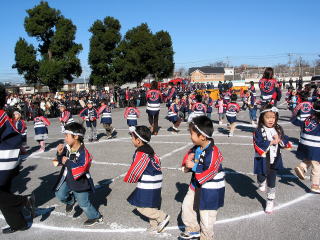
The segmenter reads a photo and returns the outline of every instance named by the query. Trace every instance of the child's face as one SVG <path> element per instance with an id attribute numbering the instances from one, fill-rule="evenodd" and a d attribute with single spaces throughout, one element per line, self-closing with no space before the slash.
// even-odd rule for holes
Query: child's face
<path id="1" fill-rule="evenodd" d="M 194 131 L 192 129 L 188 130 L 190 131 L 190 137 L 194 145 L 202 145 L 203 141 L 207 140 L 206 139 L 204 136 L 200 135 L 199 135 Z"/>
<path id="2" fill-rule="evenodd" d="M 89 107 L 87 108 L 91 109 L 93 106 L 91 103 L 86 105 Z"/>
<path id="3" fill-rule="evenodd" d="M 106 104 L 103 102 L 101 102 L 101 106 L 105 106 Z"/>
<path id="4" fill-rule="evenodd" d="M 59 107 L 60 112 L 64 112 L 65 108 L 63 107 Z"/>
<path id="5" fill-rule="evenodd" d="M 77 141 L 78 143 L 78 136 L 73 136 L 72 134 L 68 133 L 66 134 L 65 135 L 65 143 L 69 145 L 71 148 Z"/>
<path id="6" fill-rule="evenodd" d="M 264 121 L 264 125 L 269 128 L 270 128 L 274 127 L 276 120 L 276 113 L 272 112 L 266 112 L 264 115 L 263 119 Z"/>
<path id="7" fill-rule="evenodd" d="M 142 145 L 140 144 L 142 143 L 140 139 L 135 137 L 134 134 L 131 134 L 131 139 L 132 143 L 136 148 Z"/>
<path id="8" fill-rule="evenodd" d="M 20 114 L 14 114 L 14 118 L 17 120 L 21 119 L 20 118 Z"/>

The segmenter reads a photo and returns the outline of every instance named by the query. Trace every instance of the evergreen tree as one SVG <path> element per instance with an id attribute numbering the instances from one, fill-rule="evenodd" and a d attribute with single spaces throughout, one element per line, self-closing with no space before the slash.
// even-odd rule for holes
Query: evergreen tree
<path id="1" fill-rule="evenodd" d="M 90 78 L 90 83 L 94 85 L 101 86 L 112 83 L 116 83 L 118 75 L 114 66 L 114 62 L 116 57 L 117 52 L 117 48 L 121 40 L 121 36 L 120 31 L 121 26 L 118 20 L 112 17 L 106 17 L 103 22 L 99 20 L 95 21 L 91 28 L 89 30 L 92 34 L 90 41 L 89 64 L 92 70 Z"/>
<path id="2" fill-rule="evenodd" d="M 51 91 L 56 91 L 64 85 L 64 79 L 71 81 L 76 77 L 80 76 L 82 71 L 80 61 L 77 56 L 82 49 L 82 45 L 74 42 L 75 39 L 76 27 L 71 20 L 66 18 L 57 10 L 50 7 L 47 2 L 41 1 L 38 5 L 31 9 L 27 10 L 28 15 L 25 19 L 24 26 L 26 31 L 30 37 L 35 37 L 39 43 L 37 48 L 39 52 L 39 57 L 37 60 L 37 52 L 34 46 L 28 44 L 24 39 L 20 38 L 16 44 L 15 49 L 15 57 L 16 63 L 12 67 L 17 69 L 18 73 L 24 76 L 27 83 L 41 83 L 47 85 Z"/>
<path id="3" fill-rule="evenodd" d="M 119 45 L 118 51 L 118 55 L 115 61 L 115 67 L 119 75 L 119 83 L 135 82 L 139 85 L 141 82 L 148 74 L 153 72 L 153 68 L 155 55 L 155 50 L 154 37 L 147 24 L 144 23 L 127 31 L 124 38 Z"/>

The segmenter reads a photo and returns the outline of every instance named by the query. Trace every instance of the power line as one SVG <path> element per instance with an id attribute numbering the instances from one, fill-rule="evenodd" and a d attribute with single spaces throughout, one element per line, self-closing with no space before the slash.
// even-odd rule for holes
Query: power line
<path id="1" fill-rule="evenodd" d="M 209 59 L 205 59 L 193 61 L 183 62 L 178 62 L 174 64 L 179 65 L 196 63 L 207 62 L 222 61 L 226 59 L 230 62 L 230 60 L 235 59 L 244 58 L 242 59 L 255 60 L 275 59 L 285 58 L 288 57 L 288 53 L 280 53 L 278 54 L 261 55 L 251 56 L 231 56 L 221 57 Z M 290 53 L 290 56 L 317 56 L 320 54 L 318 53 Z"/>

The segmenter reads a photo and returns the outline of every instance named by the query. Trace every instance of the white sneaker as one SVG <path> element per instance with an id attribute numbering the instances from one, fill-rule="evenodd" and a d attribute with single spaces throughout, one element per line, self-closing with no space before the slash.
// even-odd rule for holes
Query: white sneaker
<path id="1" fill-rule="evenodd" d="M 159 224 L 157 228 L 157 232 L 159 233 L 163 231 L 163 230 L 166 226 L 168 223 L 170 219 L 170 216 L 168 215 L 166 215 L 165 219 L 160 223 Z"/>
<path id="2" fill-rule="evenodd" d="M 228 137 L 232 137 L 233 135 L 233 133 L 229 133 L 228 136 Z"/>
<path id="3" fill-rule="evenodd" d="M 267 214 L 271 214 L 273 212 L 274 204 L 273 200 L 267 200 L 265 211 Z"/>
<path id="4" fill-rule="evenodd" d="M 259 191 L 264 192 L 266 191 L 266 180 L 261 183 L 259 183 L 259 188 L 258 186 L 259 190 Z"/>
<path id="5" fill-rule="evenodd" d="M 219 125 L 222 125 L 224 123 L 221 121 L 219 121 Z"/>
<path id="6" fill-rule="evenodd" d="M 276 196 L 275 195 L 276 193 L 275 188 L 268 188 L 267 193 L 267 199 L 270 200 L 274 200 Z"/>

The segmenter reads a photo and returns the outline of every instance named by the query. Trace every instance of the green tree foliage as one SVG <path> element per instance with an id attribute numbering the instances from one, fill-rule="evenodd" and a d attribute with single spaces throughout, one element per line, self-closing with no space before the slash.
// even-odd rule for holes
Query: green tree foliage
<path id="1" fill-rule="evenodd" d="M 172 43 L 171 37 L 169 33 L 165 31 L 159 31 L 154 35 L 155 53 L 155 57 L 153 63 L 153 69 L 152 73 L 156 79 L 160 79 L 167 78 L 172 75 L 174 68 L 174 64 L 173 57 L 174 53 Z"/>
<path id="2" fill-rule="evenodd" d="M 154 37 L 147 24 L 145 23 L 140 25 L 127 31 L 124 38 L 121 42 L 118 49 L 118 57 L 115 62 L 117 71 L 120 72 L 119 79 L 119 83 L 135 82 L 139 85 L 141 82 L 148 74 L 153 72 L 154 65 L 155 51 Z"/>
<path id="3" fill-rule="evenodd" d="M 19 74 L 24 76 L 26 83 L 31 84 L 35 84 L 39 81 L 37 73 L 38 73 L 39 68 L 39 64 L 36 58 L 36 51 L 33 46 L 33 45 L 27 43 L 24 39 L 20 38 L 17 42 L 15 48 L 15 58 L 16 64 L 13 65 L 13 68 L 16 68 Z"/>
<path id="4" fill-rule="evenodd" d="M 23 74 L 28 84 L 29 83 L 41 83 L 47 85 L 52 91 L 56 91 L 62 87 L 64 79 L 71 81 L 76 77 L 80 76 L 82 71 L 80 61 L 77 56 L 82 49 L 82 45 L 74 42 L 75 39 L 76 27 L 71 20 L 67 19 L 57 10 L 50 7 L 47 2 L 41 1 L 38 5 L 31 9 L 27 10 L 28 15 L 25 19 L 24 26 L 26 31 L 30 37 L 35 37 L 39 43 L 38 47 L 39 57 L 37 61 L 37 53 L 32 45 L 28 45 L 26 41 L 20 38 L 15 47 L 15 56 L 16 64 L 13 65 L 13 68 L 17 68 L 19 74 Z M 26 63 L 30 60 L 33 60 L 29 63 Z"/>
<path id="5" fill-rule="evenodd" d="M 171 76 L 174 69 L 173 54 L 174 54 L 171 37 L 169 33 L 165 31 L 160 31 L 155 34 L 153 34 L 146 23 L 144 23 L 127 31 L 124 38 L 119 45 L 117 57 L 115 60 L 115 67 L 118 73 L 118 83 L 121 84 L 131 82 L 135 82 L 139 85 L 144 78 L 149 74 L 151 74 L 157 79 L 165 78 Z"/>
<path id="6" fill-rule="evenodd" d="M 116 83 L 117 81 L 118 75 L 116 71 L 114 62 L 117 56 L 117 48 L 121 40 L 121 36 L 120 32 L 121 26 L 118 20 L 112 17 L 107 17 L 102 21 L 98 20 L 94 22 L 92 26 L 89 30 L 92 34 L 90 41 L 90 50 L 88 60 L 92 70 L 90 77 L 90 83 L 99 86 L 103 86 L 109 83 Z"/>

